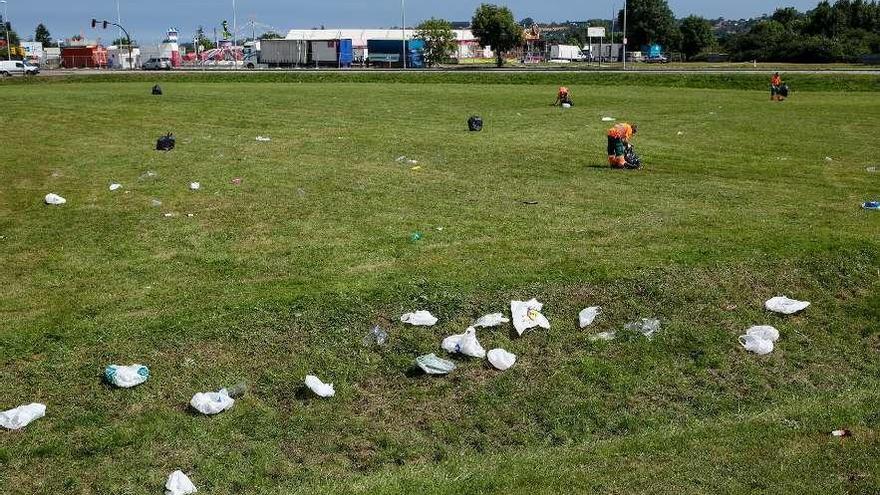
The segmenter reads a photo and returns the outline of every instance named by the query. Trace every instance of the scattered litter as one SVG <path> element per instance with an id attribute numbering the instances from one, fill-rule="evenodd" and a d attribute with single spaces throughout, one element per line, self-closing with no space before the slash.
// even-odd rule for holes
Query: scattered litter
<path id="1" fill-rule="evenodd" d="M 267 142 L 271 141 L 271 139 L 270 137 L 258 136 L 256 137 L 256 141 L 263 142 Z"/>
<path id="2" fill-rule="evenodd" d="M 109 185 L 109 190 L 111 191 L 115 191 L 121 188 L 122 186 L 122 184 L 117 183 L 113 183 Z"/>
<path id="3" fill-rule="evenodd" d="M 628 331 L 635 331 L 640 333 L 650 340 L 656 332 L 660 330 L 661 323 L 659 319 L 652 319 L 644 318 L 639 321 L 626 324 L 624 328 Z"/>
<path id="4" fill-rule="evenodd" d="M 534 299 L 532 299 L 526 302 L 513 300 L 511 303 L 511 313 L 514 326 L 520 336 L 527 330 L 539 326 L 546 329 L 550 329 L 550 322 L 539 312 L 542 310 L 543 304 Z"/>
<path id="5" fill-rule="evenodd" d="M 766 355 L 770 353 L 774 350 L 774 341 L 762 338 L 760 336 L 747 334 L 739 336 L 739 341 L 743 348 L 750 352 L 760 355 Z"/>
<path id="6" fill-rule="evenodd" d="M 828 156 L 826 156 L 825 159 L 826 162 L 833 162 L 833 158 Z"/>
<path id="7" fill-rule="evenodd" d="M 486 355 L 486 351 L 478 342 L 474 327 L 469 327 L 464 334 L 453 335 L 445 338 L 442 342 L 441 347 L 449 353 L 458 353 L 477 358 L 484 358 Z"/>
<path id="8" fill-rule="evenodd" d="M 416 359 L 416 365 L 426 373 L 432 375 L 439 375 L 448 374 L 457 368 L 454 362 L 438 358 L 434 353 L 426 355 L 420 356 Z"/>
<path id="9" fill-rule="evenodd" d="M 45 416 L 46 408 L 45 404 L 36 403 L 32 403 L 27 405 L 23 405 L 13 409 L 0 413 L 0 426 L 12 430 L 17 430 L 23 428 L 33 421 Z"/>
<path id="10" fill-rule="evenodd" d="M 198 182 L 191 182 L 189 188 L 194 191 L 200 189 L 200 183 Z"/>
<path id="11" fill-rule="evenodd" d="M 729 304 L 725 305 L 724 309 L 728 311 L 733 311 L 737 309 L 739 307 L 735 304 Z"/>
<path id="12" fill-rule="evenodd" d="M 526 205 L 536 205 L 540 203 L 537 201 L 525 200 L 520 202 L 523 204 Z"/>
<path id="13" fill-rule="evenodd" d="M 213 392 L 199 393 L 195 394 L 191 400 L 190 404 L 193 408 L 202 413 L 208 415 L 214 415 L 232 408 L 235 401 L 229 396 L 228 391 L 224 388 L 217 392 Z"/>
<path id="14" fill-rule="evenodd" d="M 363 344 L 368 347 L 373 345 L 382 346 L 387 342 L 388 335 L 379 325 L 375 325 L 366 335 L 363 340 Z"/>
<path id="15" fill-rule="evenodd" d="M 422 167 L 420 166 L 415 166 L 410 169 L 413 171 L 418 171 L 422 169 Z"/>
<path id="16" fill-rule="evenodd" d="M 442 227 L 436 227 L 436 230 L 440 232 L 442 232 L 444 229 L 444 227 L 440 226 Z"/>
<path id="17" fill-rule="evenodd" d="M 775 327 L 764 325 L 759 326 L 754 326 L 749 328 L 746 332 L 746 334 L 774 342 L 778 341 L 780 337 L 779 331 Z"/>
<path id="18" fill-rule="evenodd" d="M 571 108 L 571 104 L 569 103 L 563 103 L 562 106 L 562 108 L 566 109 L 570 109 Z"/>
<path id="19" fill-rule="evenodd" d="M 401 316 L 400 321 L 415 326 L 432 326 L 437 323 L 438 319 L 432 315 L 429 311 L 422 310 L 412 313 L 407 313 Z"/>
<path id="20" fill-rule="evenodd" d="M 403 162 L 407 160 L 407 158 L 404 154 L 404 156 L 399 156 L 395 161 L 399 163 Z"/>
<path id="21" fill-rule="evenodd" d="M 411 242 L 415 242 L 419 241 L 423 238 L 423 234 L 420 232 L 412 232 L 410 236 L 410 240 Z"/>
<path id="22" fill-rule="evenodd" d="M 144 180 L 143 179 L 156 177 L 157 175 L 157 173 L 153 171 L 147 171 L 138 178 L 142 180 Z"/>
<path id="23" fill-rule="evenodd" d="M 194 214 L 190 213 L 188 213 L 187 216 L 188 217 L 192 218 L 193 216 L 194 218 Z"/>
<path id="24" fill-rule="evenodd" d="M 151 202 L 151 206 L 154 207 L 158 207 L 162 206 L 163 202 L 157 199 L 152 199 Z"/>
<path id="25" fill-rule="evenodd" d="M 303 197 L 306 195 L 306 191 L 304 190 L 305 189 L 299 188 L 297 189 L 297 193 L 299 197 Z"/>
<path id="26" fill-rule="evenodd" d="M 160 137 L 157 141 L 156 148 L 157 151 L 172 151 L 175 147 L 175 139 L 170 132 L 164 136 Z"/>
<path id="27" fill-rule="evenodd" d="M 831 435 L 835 437 L 850 437 L 852 436 L 852 432 L 850 430 L 846 429 L 842 429 L 838 430 L 831 431 Z"/>
<path id="28" fill-rule="evenodd" d="M 170 213 L 171 212 L 167 213 L 163 213 L 165 214 L 163 216 L 167 218 L 171 218 L 171 217 L 175 216 L 174 213 Z"/>
<path id="29" fill-rule="evenodd" d="M 872 166 L 873 167 L 868 167 L 867 166 L 866 171 L 870 173 L 875 173 L 877 170 L 877 168 Z"/>
<path id="30" fill-rule="evenodd" d="M 501 313 L 495 313 L 491 314 L 488 314 L 481 317 L 474 323 L 473 328 L 479 328 L 481 327 L 486 328 L 498 326 L 504 323 L 508 323 L 511 321 Z"/>
<path id="31" fill-rule="evenodd" d="M 417 160 L 414 159 L 410 159 L 406 161 L 408 162 L 406 163 L 410 164 L 415 165 L 419 163 Z"/>
<path id="32" fill-rule="evenodd" d="M 248 389 L 247 384 L 243 381 L 237 383 L 231 387 L 227 388 L 227 395 L 233 399 L 237 399 L 245 395 Z"/>
<path id="33" fill-rule="evenodd" d="M 144 383 L 149 377 L 150 373 L 148 367 L 138 364 L 128 366 L 110 365 L 105 368 L 104 375 L 105 379 L 110 383 L 121 388 L 130 388 Z"/>
<path id="34" fill-rule="evenodd" d="M 616 119 L 612 117 L 604 117 L 600 120 L 602 120 L 602 122 L 612 122 L 616 121 Z"/>
<path id="35" fill-rule="evenodd" d="M 54 193 L 50 193 L 45 196 L 44 200 L 47 205 L 64 205 L 67 201 L 66 199 Z"/>
<path id="36" fill-rule="evenodd" d="M 616 337 L 616 332 L 612 331 L 606 331 L 590 336 L 589 339 L 591 342 L 604 341 L 613 341 Z"/>
<path id="37" fill-rule="evenodd" d="M 505 349 L 497 348 L 489 351 L 487 355 L 489 361 L 497 370 L 505 371 L 514 365 L 516 361 L 516 355 L 508 352 Z"/>
<path id="38" fill-rule="evenodd" d="M 880 201 L 871 201 L 862 204 L 862 208 L 870 210 L 880 210 Z"/>
<path id="39" fill-rule="evenodd" d="M 242 179 L 240 178 L 234 178 L 233 180 L 232 178 L 231 184 L 236 185 L 241 185 L 242 181 Z"/>
<path id="40" fill-rule="evenodd" d="M 784 296 L 781 296 L 772 298 L 765 302 L 766 309 L 775 312 L 787 315 L 793 314 L 801 311 L 807 308 L 810 304 L 809 302 L 790 299 Z"/>
<path id="41" fill-rule="evenodd" d="M 579 322 L 580 328 L 584 328 L 592 324 L 595 319 L 601 311 L 601 307 L 588 307 L 579 312 Z"/>
<path id="42" fill-rule="evenodd" d="M 166 490 L 165 495 L 190 495 L 197 492 L 197 489 L 189 478 L 182 471 L 178 470 L 170 474 L 165 486 Z"/>
<path id="43" fill-rule="evenodd" d="M 676 135 L 679 136 L 683 136 L 684 134 L 684 132 L 680 131 L 678 131 Z"/>
<path id="44" fill-rule="evenodd" d="M 307 375 L 304 381 L 305 385 L 314 393 L 320 397 L 325 398 L 333 397 L 335 393 L 334 387 L 332 383 L 328 384 L 323 383 L 319 378 L 313 375 Z"/>

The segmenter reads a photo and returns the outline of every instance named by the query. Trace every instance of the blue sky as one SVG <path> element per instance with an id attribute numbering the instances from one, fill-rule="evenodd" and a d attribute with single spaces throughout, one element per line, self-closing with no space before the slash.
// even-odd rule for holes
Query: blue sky
<path id="1" fill-rule="evenodd" d="M 291 28 L 310 28 L 324 25 L 329 28 L 346 27 L 387 27 L 400 25 L 400 0 L 328 0 L 314 1 L 272 0 L 236 0 L 239 27 L 253 15 L 258 22 L 274 27 L 283 32 Z M 169 26 L 179 27 L 183 39 L 190 39 L 196 26 L 204 25 L 209 33 L 225 18 L 232 24 L 232 0 L 217 1 L 199 0 L 119 0 L 122 19 L 134 38 L 144 43 L 157 41 Z M 81 32 L 91 39 L 103 36 L 89 28 L 89 20 L 93 17 L 116 18 L 116 0 L 7 0 L 8 16 L 22 37 L 32 36 L 34 28 L 40 21 L 46 24 L 55 39 L 68 37 Z M 536 0 L 493 0 L 511 7 L 517 19 L 532 17 L 540 21 L 584 19 L 598 17 L 607 18 L 622 5 L 622 0 L 606 1 Z M 803 11 L 815 7 L 819 0 L 740 0 L 736 2 L 725 0 L 670 0 L 670 5 L 678 17 L 695 14 L 711 18 L 722 17 L 732 19 L 745 18 L 772 12 L 776 7 L 793 6 Z M 431 16 L 455 20 L 468 20 L 481 0 L 407 0 L 406 5 L 408 26 Z M 103 35 L 109 41 L 113 36 L 112 32 Z"/>

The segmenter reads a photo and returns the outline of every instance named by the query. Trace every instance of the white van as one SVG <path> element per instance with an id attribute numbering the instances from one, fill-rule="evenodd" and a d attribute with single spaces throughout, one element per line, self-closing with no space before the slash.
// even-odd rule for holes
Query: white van
<path id="1" fill-rule="evenodd" d="M 39 73 L 39 68 L 20 61 L 16 61 L 0 61 L 0 76 L 7 77 L 14 75 L 35 75 Z"/>

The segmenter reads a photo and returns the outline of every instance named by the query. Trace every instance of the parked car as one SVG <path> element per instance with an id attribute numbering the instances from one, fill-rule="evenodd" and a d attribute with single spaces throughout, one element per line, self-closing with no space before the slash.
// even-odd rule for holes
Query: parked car
<path id="1" fill-rule="evenodd" d="M 668 58 L 662 55 L 654 55 L 647 57 L 645 60 L 646 63 L 667 63 L 669 62 Z"/>
<path id="2" fill-rule="evenodd" d="M 7 77 L 15 75 L 37 75 L 40 71 L 38 67 L 30 65 L 25 62 L 12 60 L 13 61 L 0 61 L 0 76 Z"/>
<path id="3" fill-rule="evenodd" d="M 143 70 L 172 70 L 172 65 L 171 60 L 168 58 L 151 58 L 142 64 Z"/>

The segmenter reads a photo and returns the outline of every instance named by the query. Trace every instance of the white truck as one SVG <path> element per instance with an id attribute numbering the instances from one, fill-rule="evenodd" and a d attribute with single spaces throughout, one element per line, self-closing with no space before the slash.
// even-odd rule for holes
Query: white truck
<path id="1" fill-rule="evenodd" d="M 553 45 L 551 48 L 550 58 L 553 60 L 580 61 L 586 60 L 588 58 L 580 47 L 571 45 Z"/>
<path id="2" fill-rule="evenodd" d="M 0 76 L 5 77 L 9 77 L 15 75 L 37 75 L 40 71 L 38 67 L 30 65 L 22 61 L 10 60 L 12 61 L 0 61 Z"/>

